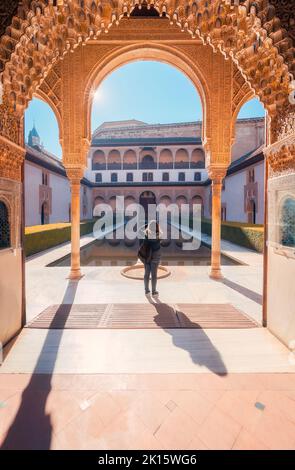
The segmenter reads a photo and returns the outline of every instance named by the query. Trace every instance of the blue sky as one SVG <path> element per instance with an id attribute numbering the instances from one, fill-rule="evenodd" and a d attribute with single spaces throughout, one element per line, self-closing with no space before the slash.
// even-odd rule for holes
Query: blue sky
<path id="1" fill-rule="evenodd" d="M 191 81 L 177 69 L 169 65 L 158 62 L 142 61 L 128 64 L 118 69 L 108 76 L 98 88 L 95 98 L 92 111 L 92 131 L 105 121 L 136 119 L 149 123 L 163 123 L 193 121 L 202 118 L 202 111 L 200 99 Z M 58 139 L 58 126 L 53 112 L 47 104 L 37 99 L 33 99 L 26 112 L 25 119 L 25 135 L 27 140 L 28 133 L 34 122 L 45 148 L 61 158 L 61 150 Z M 264 115 L 264 111 L 260 103 L 255 99 L 245 104 L 241 110 L 239 117 L 255 117 Z"/>

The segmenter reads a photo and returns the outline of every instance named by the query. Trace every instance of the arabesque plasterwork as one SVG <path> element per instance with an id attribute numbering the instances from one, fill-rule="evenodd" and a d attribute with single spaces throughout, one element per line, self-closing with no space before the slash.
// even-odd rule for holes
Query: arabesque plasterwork
<path id="1" fill-rule="evenodd" d="M 284 138 L 284 139 L 277 142 L 270 147 L 266 148 L 265 153 L 269 167 L 269 178 L 290 174 L 295 172 L 295 132 L 290 136 Z"/>
<path id="2" fill-rule="evenodd" d="M 136 27 L 132 29 L 130 16 L 141 0 L 105 2 L 86 0 L 81 4 L 80 0 L 36 1 L 25 0 L 19 3 L 18 9 L 12 9 L 13 18 L 0 39 L 0 75 L 4 90 L 5 101 L 0 107 L 0 135 L 6 139 L 1 145 L 1 174 L 20 179 L 21 153 L 17 148 L 10 148 L 7 139 L 22 147 L 22 122 L 24 110 L 35 93 L 52 105 L 59 122 L 64 163 L 70 165 L 85 165 L 86 158 L 84 141 L 89 139 L 89 110 L 85 103 L 85 91 L 89 84 L 89 76 L 102 64 L 120 54 L 124 44 L 134 44 L 134 49 L 156 43 L 174 49 L 176 59 L 178 52 L 186 57 L 200 73 L 198 79 L 204 90 L 205 113 L 204 120 L 204 143 L 207 150 L 206 164 L 226 167 L 230 162 L 230 153 L 234 135 L 234 121 L 240 107 L 250 97 L 255 95 L 260 99 L 272 120 L 271 128 L 272 144 L 284 139 L 292 134 L 294 127 L 294 105 L 290 105 L 288 98 L 294 73 L 294 48 L 292 30 L 290 38 L 284 27 L 287 23 L 281 5 L 275 1 L 258 0 L 254 3 L 247 0 L 200 0 L 194 4 L 186 0 L 146 1 L 147 8 L 154 7 L 159 13 L 159 18 L 136 19 Z M 286 159 L 286 150 L 275 153 L 274 159 Z M 288 158 L 294 158 L 292 149 Z"/>
<path id="3" fill-rule="evenodd" d="M 14 144 L 0 135 L 0 177 L 8 178 L 12 180 L 18 181 L 22 181 L 22 166 L 24 159 L 25 153 L 25 149 Z"/>
<path id="4" fill-rule="evenodd" d="M 187 0 L 165 1 L 146 0 L 146 4 L 153 6 L 161 15 L 165 15 L 183 31 L 188 33 L 193 38 L 201 38 L 204 44 L 209 44 L 216 50 L 221 50 L 225 56 L 232 57 L 258 95 L 265 104 L 270 113 L 275 113 L 276 108 L 283 105 L 288 90 L 290 79 L 289 72 L 294 70 L 294 52 L 292 40 L 285 39 L 284 32 L 274 7 L 264 0 L 258 0 L 254 3 L 247 1 L 211 0 L 202 0 L 192 3 Z M 141 1 L 130 0 L 125 2 L 118 1 L 102 3 L 96 0 L 85 0 L 82 7 L 79 0 L 58 0 L 55 7 L 52 1 L 39 0 L 38 2 L 23 1 L 11 25 L 1 39 L 0 48 L 4 51 L 1 55 L 1 68 L 3 72 L 3 80 L 11 99 L 15 101 L 18 107 L 25 106 L 38 84 L 52 66 L 69 51 L 73 50 L 80 44 L 103 37 L 106 32 L 117 27 L 123 17 L 128 16 Z M 23 47 L 17 47 L 20 42 Z"/>

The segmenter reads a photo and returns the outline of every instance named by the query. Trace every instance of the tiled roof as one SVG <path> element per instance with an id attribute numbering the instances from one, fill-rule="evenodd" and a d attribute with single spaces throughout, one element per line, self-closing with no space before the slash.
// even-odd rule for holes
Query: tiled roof
<path id="1" fill-rule="evenodd" d="M 25 158 L 26 160 L 42 167 L 49 170 L 62 176 L 67 177 L 67 175 L 64 167 L 62 161 L 55 156 L 44 149 L 40 150 L 38 148 L 34 148 L 26 145 L 26 154 Z M 80 183 L 90 187 L 92 184 L 87 178 L 83 178 Z"/>
<path id="2" fill-rule="evenodd" d="M 61 160 L 46 150 L 44 149 L 40 149 L 26 145 L 26 159 L 33 162 L 41 165 L 42 166 L 50 166 L 50 170 L 51 169 L 55 170 L 62 174 L 65 174 L 65 170 Z"/>
<path id="3" fill-rule="evenodd" d="M 201 125 L 203 121 L 192 121 L 172 123 L 154 123 L 150 124 L 139 121 L 132 119 L 133 120 L 117 121 L 108 121 L 103 123 L 94 130 L 93 135 L 101 133 L 112 130 L 115 132 L 121 130 L 119 131 L 124 131 L 130 129 L 134 130 L 138 127 L 141 131 L 144 127 L 145 129 L 158 128 L 181 127 L 196 126 Z M 251 117 L 249 118 L 242 118 L 237 120 L 238 123 L 260 121 L 264 120 L 264 117 Z M 138 123 L 138 125 L 135 124 Z"/>
<path id="4" fill-rule="evenodd" d="M 265 146 L 263 145 L 243 155 L 231 163 L 228 169 L 227 174 L 231 174 L 259 161 L 263 160 L 264 156 L 263 151 Z"/>

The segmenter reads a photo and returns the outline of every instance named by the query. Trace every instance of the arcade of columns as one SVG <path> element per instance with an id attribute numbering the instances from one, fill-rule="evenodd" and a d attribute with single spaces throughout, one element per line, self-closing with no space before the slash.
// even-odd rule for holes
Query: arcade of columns
<path id="1" fill-rule="evenodd" d="M 81 276 L 79 252 L 80 182 L 83 175 L 90 138 L 90 117 L 93 92 L 105 76 L 117 67 L 133 60 L 142 59 L 160 60 L 175 66 L 191 78 L 201 97 L 204 112 L 203 140 L 206 151 L 206 163 L 212 183 L 212 256 L 211 277 L 221 277 L 220 264 L 221 190 L 223 177 L 230 162 L 230 154 L 234 136 L 234 124 L 240 107 L 251 97 L 257 95 L 268 113 L 266 158 L 269 169 L 269 177 L 295 171 L 295 109 L 292 103 L 292 82 L 295 70 L 295 55 L 292 42 L 276 14 L 276 7 L 266 0 L 199 0 L 195 2 L 184 0 L 147 0 L 147 8 L 154 8 L 167 18 L 132 18 L 132 10 L 141 6 L 141 0 L 83 0 L 22 0 L 0 41 L 0 69 L 3 97 L 0 107 L 0 194 L 8 202 L 14 245 L 20 246 L 20 198 L 24 149 L 23 117 L 25 109 L 33 95 L 39 96 L 51 105 L 59 122 L 63 159 L 71 185 L 72 201 L 72 262 L 70 276 L 74 280 Z"/>

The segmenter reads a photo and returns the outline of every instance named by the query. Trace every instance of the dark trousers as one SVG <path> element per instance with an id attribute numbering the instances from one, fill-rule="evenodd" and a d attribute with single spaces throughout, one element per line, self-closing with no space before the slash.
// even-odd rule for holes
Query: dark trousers
<path id="1" fill-rule="evenodd" d="M 144 278 L 144 283 L 145 291 L 149 291 L 149 282 L 151 276 L 152 293 L 156 291 L 157 281 L 157 272 L 160 261 L 160 259 L 152 259 L 151 261 L 144 264 L 145 269 Z"/>

